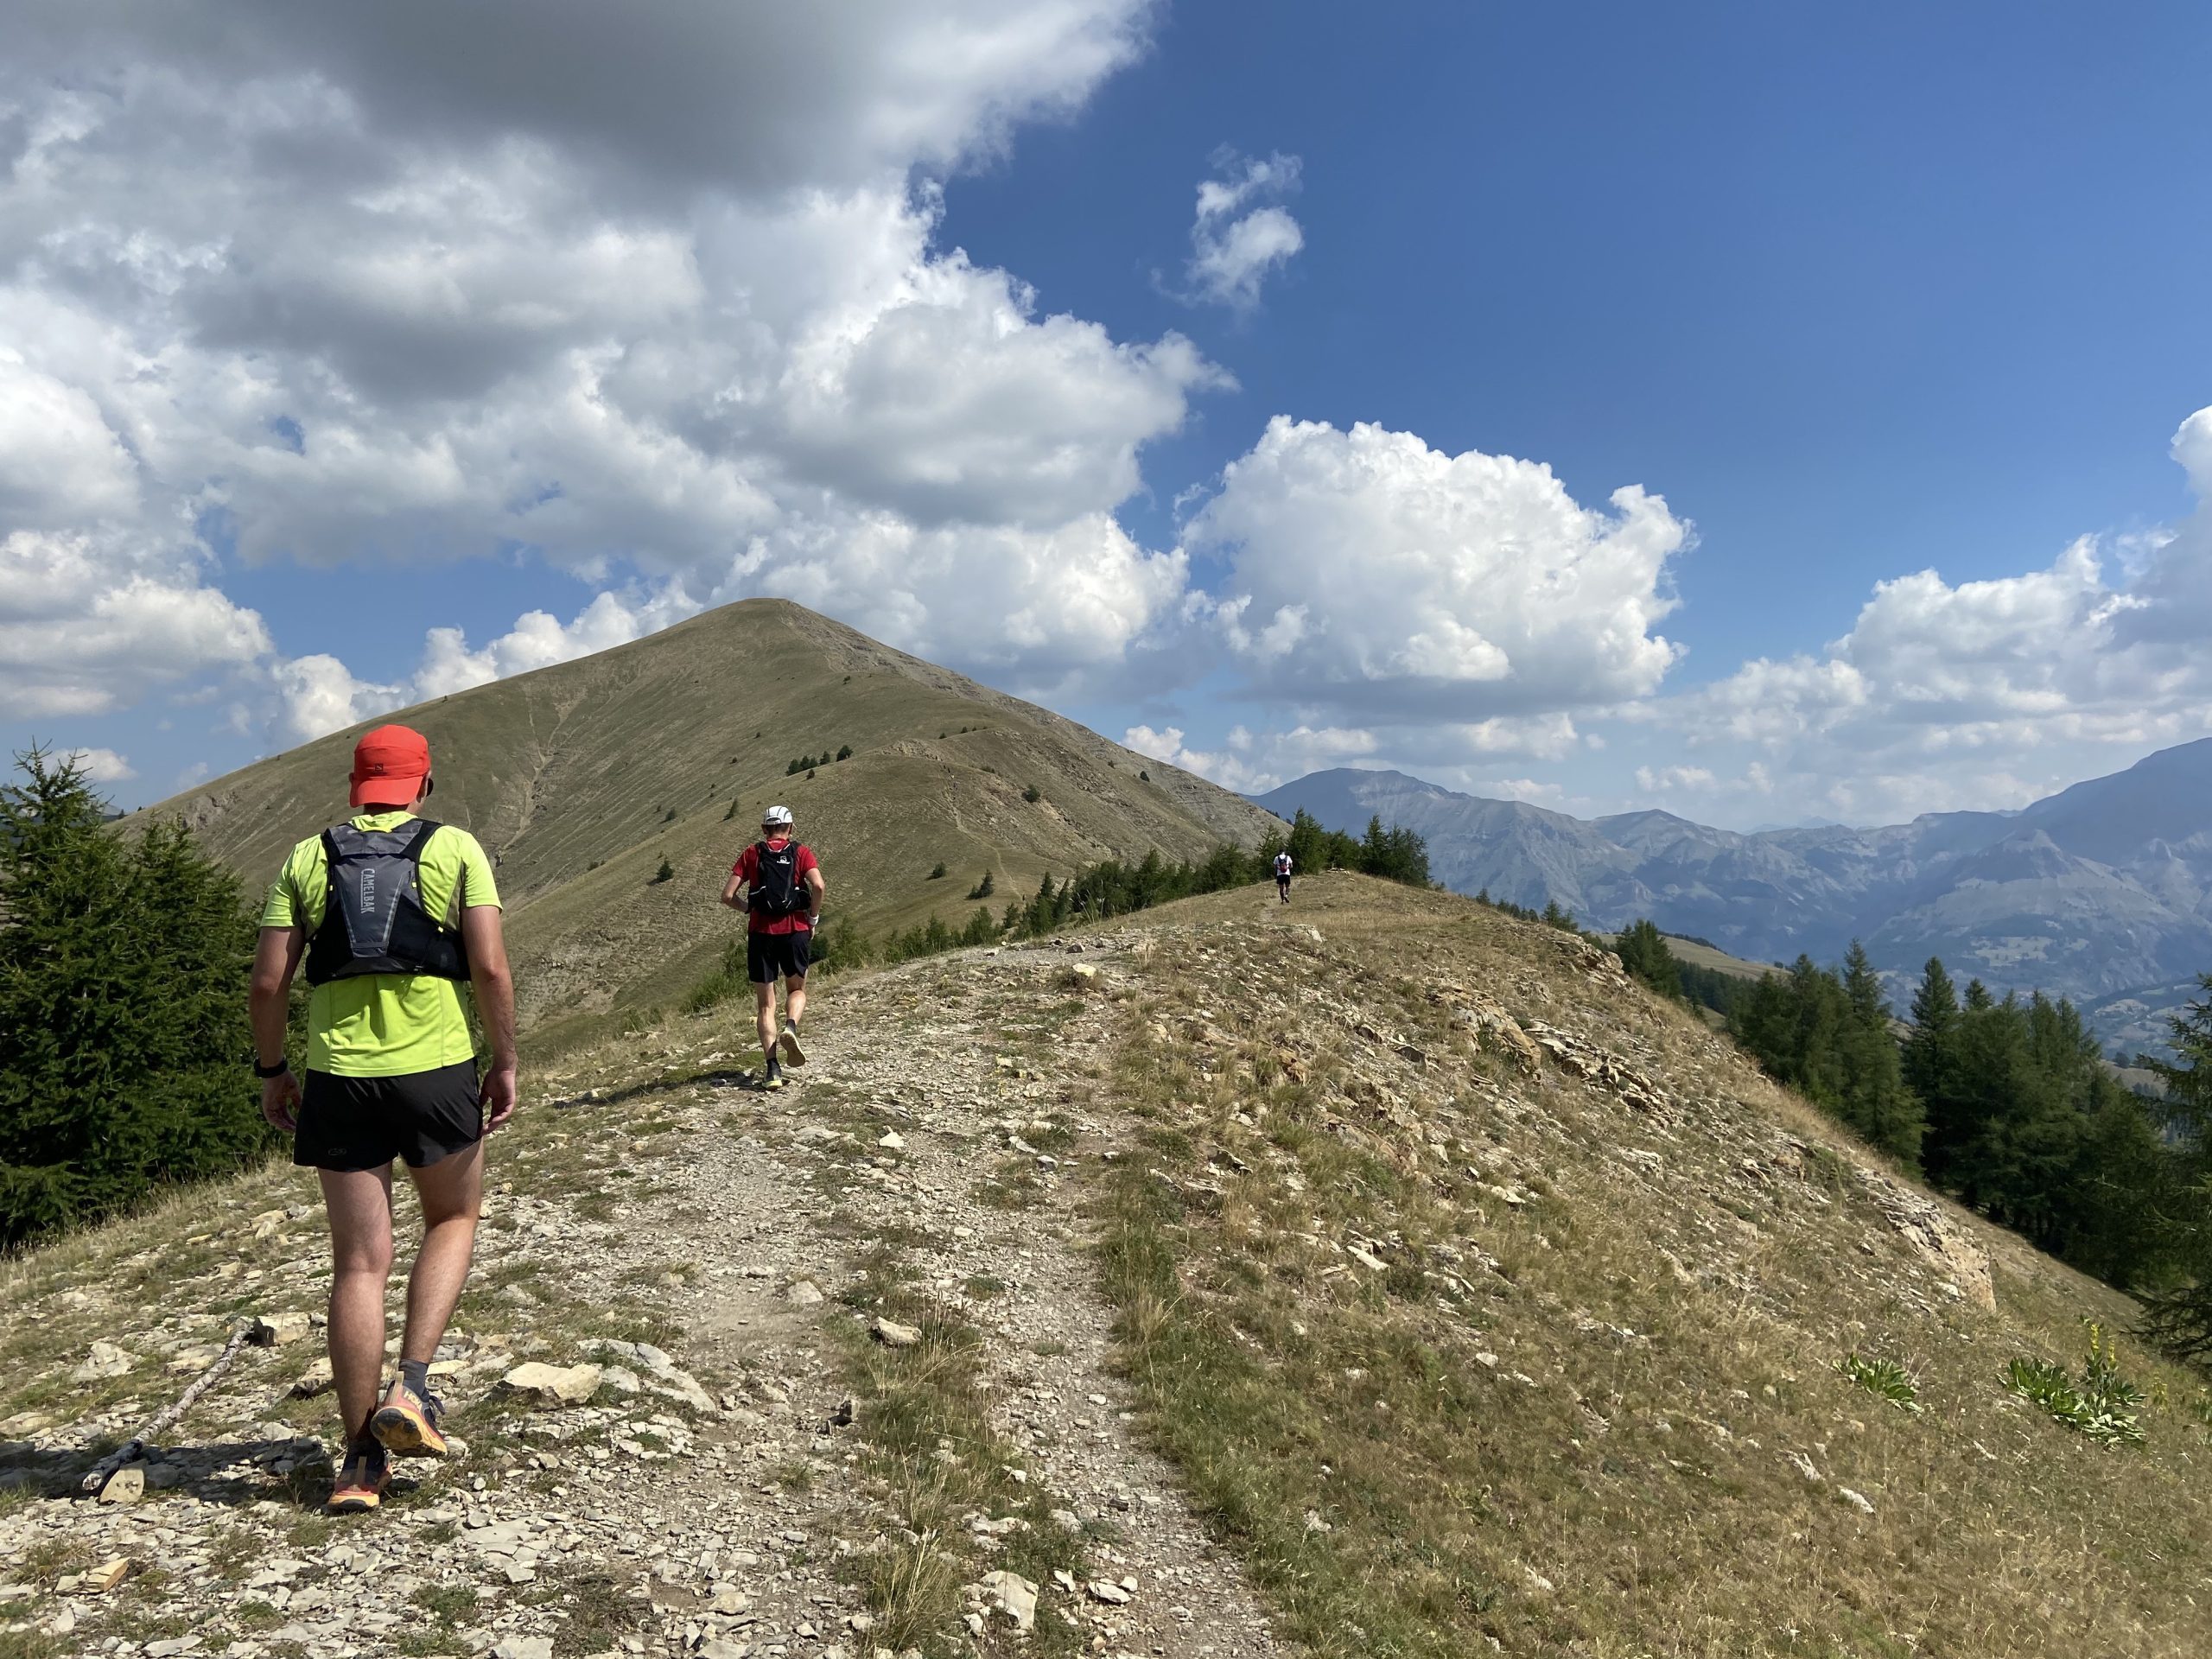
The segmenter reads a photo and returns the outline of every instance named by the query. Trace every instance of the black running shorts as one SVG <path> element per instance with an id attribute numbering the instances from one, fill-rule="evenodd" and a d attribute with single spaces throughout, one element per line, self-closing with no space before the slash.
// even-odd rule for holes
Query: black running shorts
<path id="1" fill-rule="evenodd" d="M 305 1075 L 292 1160 L 298 1166 L 345 1173 L 377 1169 L 398 1159 L 412 1168 L 421 1168 L 473 1146 L 485 1133 L 474 1063 L 466 1061 L 432 1071 L 383 1077 L 351 1077 L 310 1071 Z"/>
<path id="2" fill-rule="evenodd" d="M 772 983 L 778 977 L 804 979 L 808 970 L 810 931 L 801 929 L 785 933 L 749 932 L 747 958 L 749 981 L 756 985 Z"/>

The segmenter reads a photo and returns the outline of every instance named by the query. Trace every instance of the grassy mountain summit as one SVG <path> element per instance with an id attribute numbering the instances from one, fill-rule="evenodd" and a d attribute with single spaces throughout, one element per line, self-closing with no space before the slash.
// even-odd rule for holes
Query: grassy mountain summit
<path id="1" fill-rule="evenodd" d="M 652 1001 L 686 988 L 739 925 L 713 900 L 766 804 L 788 803 L 832 886 L 826 914 L 873 932 L 942 914 L 956 926 L 969 909 L 962 896 L 988 871 L 1002 896 L 1103 857 L 1194 856 L 1222 840 L 1253 844 L 1274 821 L 1265 811 L 1200 779 L 1124 748 L 1062 717 L 904 653 L 788 601 L 761 598 L 727 606 L 632 644 L 379 716 L 412 724 L 429 738 L 438 772 L 429 815 L 474 830 L 497 862 L 526 1024 Z M 251 765 L 152 809 L 180 815 L 253 887 L 268 881 L 292 842 L 341 817 L 354 727 Z M 794 774 L 790 763 L 810 756 L 822 763 Z"/>

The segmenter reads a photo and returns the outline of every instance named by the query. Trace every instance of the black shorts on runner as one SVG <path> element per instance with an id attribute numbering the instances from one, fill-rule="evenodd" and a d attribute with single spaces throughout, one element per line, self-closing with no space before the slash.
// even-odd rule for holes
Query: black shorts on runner
<path id="1" fill-rule="evenodd" d="M 341 1173 L 374 1170 L 397 1160 L 419 1169 L 473 1146 L 485 1133 L 475 1064 L 466 1061 L 432 1071 L 383 1077 L 348 1077 L 309 1070 L 305 1076 L 292 1155 L 295 1165 Z"/>
<path id="2" fill-rule="evenodd" d="M 748 934 L 748 978 L 754 985 L 772 983 L 779 977 L 804 979 L 808 970 L 810 931 L 802 929 L 782 934 L 753 932 Z"/>

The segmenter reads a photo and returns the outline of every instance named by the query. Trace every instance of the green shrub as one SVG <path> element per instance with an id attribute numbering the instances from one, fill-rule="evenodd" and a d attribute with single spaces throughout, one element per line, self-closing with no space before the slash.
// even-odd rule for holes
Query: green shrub
<path id="1" fill-rule="evenodd" d="M 655 885 L 664 883 L 673 879 L 675 873 L 672 866 L 667 859 L 664 856 L 655 874 L 649 884 Z"/>
<path id="2" fill-rule="evenodd" d="M 2041 1408 L 2056 1421 L 2105 1446 L 2142 1446 L 2145 1438 L 2138 1414 L 2145 1397 L 2143 1391 L 2118 1370 L 2116 1351 L 2099 1324 L 2088 1323 L 2089 1349 L 2079 1380 L 2071 1379 L 2060 1365 L 2021 1356 L 2009 1362 L 2004 1376 L 2007 1388 Z"/>
<path id="3" fill-rule="evenodd" d="M 815 934 L 810 948 L 810 973 L 834 974 L 864 966 L 870 958 L 871 948 L 864 938 L 843 921 L 831 921 Z"/>
<path id="4" fill-rule="evenodd" d="M 941 861 L 933 866 L 928 879 L 932 880 L 944 878 L 947 874 L 947 866 Z"/>
<path id="5" fill-rule="evenodd" d="M 1029 804 L 1035 804 L 1042 799 L 1042 791 L 1037 785 L 1032 784 L 1024 788 L 1021 798 Z"/>
<path id="6" fill-rule="evenodd" d="M 747 938 L 741 934 L 727 944 L 716 968 L 692 988 L 684 1003 L 687 1012 L 698 1014 L 749 988 L 747 976 Z"/>
<path id="7" fill-rule="evenodd" d="M 1869 1359 L 1854 1353 L 1847 1353 L 1836 1362 L 1834 1370 L 1869 1393 L 1910 1414 L 1919 1412 L 1916 1388 L 1899 1362 L 1887 1359 Z"/>
<path id="8" fill-rule="evenodd" d="M 1001 929 L 986 908 L 972 912 L 964 926 L 956 930 L 933 914 L 926 923 L 892 935 L 884 942 L 883 958 L 887 963 L 895 963 L 963 948 L 969 948 L 993 944 L 1001 936 Z"/>
<path id="9" fill-rule="evenodd" d="M 993 873 L 985 872 L 978 881 L 968 893 L 966 896 L 969 900 L 986 900 L 993 895 L 995 889 Z"/>

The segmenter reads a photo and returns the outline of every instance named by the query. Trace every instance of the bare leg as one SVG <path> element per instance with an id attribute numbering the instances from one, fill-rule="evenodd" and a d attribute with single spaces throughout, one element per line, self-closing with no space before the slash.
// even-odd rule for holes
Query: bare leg
<path id="1" fill-rule="evenodd" d="M 434 1357 L 460 1298 L 469 1268 L 480 1206 L 484 1144 L 480 1141 L 411 1173 L 423 1210 L 424 1237 L 409 1278 L 407 1313 L 401 1351 L 403 1359 L 429 1362 Z"/>
<path id="2" fill-rule="evenodd" d="M 785 1011 L 791 1023 L 796 1027 L 802 1024 L 806 1003 L 806 982 L 804 976 L 787 978 L 785 984 Z"/>
<path id="3" fill-rule="evenodd" d="M 384 1358 L 385 1292 L 393 1260 L 390 1165 L 363 1172 L 319 1172 L 332 1234 L 333 1274 L 328 1313 L 329 1352 L 346 1444 L 362 1433 L 375 1407 Z"/>
<path id="4" fill-rule="evenodd" d="M 757 1032 L 766 1061 L 775 1058 L 778 1034 L 775 1006 L 775 982 L 771 981 L 755 984 Z"/>

